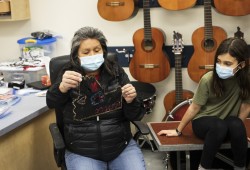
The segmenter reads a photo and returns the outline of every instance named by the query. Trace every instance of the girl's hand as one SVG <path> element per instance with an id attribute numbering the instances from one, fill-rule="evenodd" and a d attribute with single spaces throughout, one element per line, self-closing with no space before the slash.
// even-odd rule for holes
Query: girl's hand
<path id="1" fill-rule="evenodd" d="M 176 131 L 175 129 L 170 129 L 172 130 L 161 130 L 161 131 L 157 133 L 157 135 L 161 135 L 172 136 L 179 136 Z"/>
<path id="2" fill-rule="evenodd" d="M 127 103 L 131 103 L 137 95 L 135 88 L 132 84 L 127 84 L 125 85 L 121 88 L 122 92 L 122 96 L 123 96 Z"/>
<path id="3" fill-rule="evenodd" d="M 65 93 L 72 88 L 76 88 L 82 80 L 82 75 L 80 73 L 73 71 L 65 71 L 64 75 L 63 73 L 62 82 L 60 84 L 59 88 L 62 93 Z"/>

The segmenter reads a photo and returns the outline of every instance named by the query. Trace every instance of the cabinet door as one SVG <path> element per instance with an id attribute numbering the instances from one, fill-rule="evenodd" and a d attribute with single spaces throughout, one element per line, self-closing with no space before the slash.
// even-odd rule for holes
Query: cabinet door
<path id="1" fill-rule="evenodd" d="M 29 0 L 11 0 L 10 3 L 10 7 L 11 11 L 5 15 L 0 16 L 0 22 L 3 21 L 10 21 L 25 20 L 30 19 L 30 9 Z"/>

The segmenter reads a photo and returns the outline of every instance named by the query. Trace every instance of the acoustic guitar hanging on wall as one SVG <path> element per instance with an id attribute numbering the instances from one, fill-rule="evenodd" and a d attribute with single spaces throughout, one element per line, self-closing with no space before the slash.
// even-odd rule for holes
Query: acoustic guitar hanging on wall
<path id="1" fill-rule="evenodd" d="M 122 21 L 130 18 L 136 15 L 138 11 L 138 0 L 98 0 L 98 2 L 97 6 L 99 15 L 103 18 L 109 21 Z"/>
<path id="2" fill-rule="evenodd" d="M 240 32 L 240 28 L 238 25 L 237 30 L 234 34 L 235 39 L 236 38 L 243 39 L 244 41 L 244 34 L 241 30 Z M 215 67 L 213 66 L 209 67 L 212 69 Z M 250 60 L 249 58 L 249 62 L 250 64 Z"/>
<path id="3" fill-rule="evenodd" d="M 193 32 L 192 37 L 192 42 L 194 46 L 194 52 L 188 64 L 188 73 L 191 79 L 196 82 L 198 83 L 201 77 L 207 72 L 212 69 L 214 61 L 215 53 L 217 49 L 219 44 L 225 39 L 227 38 L 227 35 L 225 31 L 220 27 L 216 26 L 212 26 L 211 4 L 211 0 L 204 0 L 204 14 L 205 26 L 197 29 Z"/>
<path id="4" fill-rule="evenodd" d="M 197 0 L 158 0 L 159 5 L 164 8 L 168 10 L 181 10 L 193 7 L 195 5 Z"/>
<path id="5" fill-rule="evenodd" d="M 136 31 L 133 36 L 133 42 L 135 47 L 135 51 L 133 57 L 130 62 L 129 67 L 130 72 L 134 79 L 142 82 L 151 83 L 158 82 L 163 80 L 169 75 L 170 69 L 170 65 L 166 54 L 163 50 L 165 39 L 163 32 L 157 28 L 151 28 L 150 13 L 149 0 L 143 0 L 144 27 Z"/>
<path id="6" fill-rule="evenodd" d="M 214 5 L 217 11 L 225 15 L 234 16 L 242 16 L 250 14 L 250 0 L 214 0 Z"/>
<path id="7" fill-rule="evenodd" d="M 172 50 L 175 55 L 175 90 L 172 91 L 167 94 L 164 99 L 164 105 L 166 112 L 166 113 L 162 121 L 166 121 L 168 116 L 173 120 L 178 121 L 180 121 L 188 107 L 187 105 L 183 105 L 183 106 L 177 109 L 174 110 L 176 110 L 174 114 L 175 115 L 169 115 L 172 109 L 183 101 L 189 99 L 193 97 L 193 92 L 188 90 L 184 90 L 182 84 L 182 65 L 181 67 L 182 59 L 182 54 L 184 46 L 183 45 L 182 35 L 180 33 L 176 32 L 174 32 L 173 39 L 173 46 Z"/>

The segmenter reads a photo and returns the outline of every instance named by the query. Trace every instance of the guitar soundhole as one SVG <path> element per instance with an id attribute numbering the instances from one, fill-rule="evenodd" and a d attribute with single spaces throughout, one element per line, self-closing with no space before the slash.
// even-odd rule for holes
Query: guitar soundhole
<path id="1" fill-rule="evenodd" d="M 205 51 L 213 51 L 214 47 L 215 47 L 215 43 L 213 39 L 207 39 L 204 41 L 204 45 Z"/>
<path id="2" fill-rule="evenodd" d="M 143 45 L 143 49 L 146 51 L 152 51 L 153 49 L 153 41 L 149 40 L 145 40 Z"/>

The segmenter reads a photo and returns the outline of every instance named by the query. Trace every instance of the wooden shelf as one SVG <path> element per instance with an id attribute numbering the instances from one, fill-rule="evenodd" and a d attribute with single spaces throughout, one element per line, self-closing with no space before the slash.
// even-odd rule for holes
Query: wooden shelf
<path id="1" fill-rule="evenodd" d="M 30 9 L 29 0 L 10 0 L 10 6 L 11 10 L 10 14 L 2 15 L 0 15 L 0 22 L 7 21 L 11 21 L 26 20 L 30 19 Z"/>

